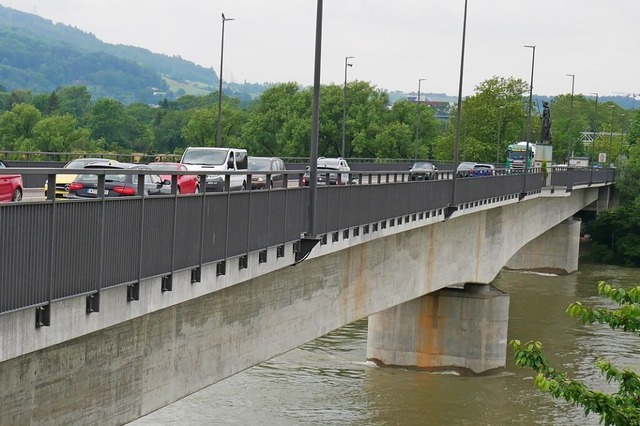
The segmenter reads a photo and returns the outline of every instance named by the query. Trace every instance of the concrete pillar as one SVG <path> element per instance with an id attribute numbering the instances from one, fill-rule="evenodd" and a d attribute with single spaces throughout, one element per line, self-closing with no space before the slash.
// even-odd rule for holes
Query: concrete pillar
<path id="1" fill-rule="evenodd" d="M 560 273 L 570 273 L 578 270 L 578 264 L 580 240 L 580 230 L 581 220 L 573 218 L 569 218 L 528 243 L 523 247 L 509 260 L 505 266 L 510 269 L 523 270 L 533 270 Z"/>
<path id="2" fill-rule="evenodd" d="M 368 328 L 367 358 L 381 365 L 408 366 L 435 371 L 450 370 L 475 374 L 487 373 L 493 370 L 504 368 L 506 364 L 509 305 L 509 295 L 489 285 L 466 284 L 464 289 L 444 289 L 396 306 L 369 317 Z"/>

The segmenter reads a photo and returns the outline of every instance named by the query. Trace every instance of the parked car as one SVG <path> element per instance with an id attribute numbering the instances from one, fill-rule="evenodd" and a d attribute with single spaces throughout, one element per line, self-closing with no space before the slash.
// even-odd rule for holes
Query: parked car
<path id="1" fill-rule="evenodd" d="M 473 169 L 473 171 L 472 175 L 475 176 L 492 176 L 496 174 L 495 169 L 495 167 L 491 164 L 476 164 Z"/>
<path id="2" fill-rule="evenodd" d="M 416 162 L 410 169 L 410 178 L 412 181 L 423 180 L 431 180 L 435 179 L 436 175 L 437 168 L 433 163 L 429 162 Z"/>
<path id="3" fill-rule="evenodd" d="M 469 177 L 473 176 L 473 171 L 477 163 L 473 162 L 460 162 L 457 168 L 456 169 L 457 177 Z"/>
<path id="4" fill-rule="evenodd" d="M 56 174 L 56 183 L 55 194 L 56 198 L 66 198 L 69 194 L 68 185 L 76 179 L 77 174 Z M 112 164 L 118 161 L 101 158 L 79 158 L 71 161 L 64 165 L 63 168 L 70 169 L 80 169 L 89 164 L 99 163 L 104 164 Z M 44 195 L 47 196 L 48 188 L 48 181 L 45 179 L 44 188 Z"/>
<path id="5" fill-rule="evenodd" d="M 7 168 L 7 165 L 0 159 L 0 202 L 18 202 L 22 200 L 24 188 L 23 187 L 23 180 L 21 174 L 2 174 L 2 169 Z"/>
<path id="6" fill-rule="evenodd" d="M 105 186 L 104 195 L 107 197 L 112 197 L 133 196 L 138 195 L 138 175 L 124 174 L 118 173 L 118 170 L 132 169 L 137 170 L 151 170 L 150 166 L 137 164 L 124 163 L 110 164 L 98 164 L 85 165 L 85 169 L 112 169 L 113 173 L 105 174 Z M 69 198 L 96 198 L 98 195 L 98 177 L 94 174 L 79 174 L 73 182 L 69 184 Z M 168 180 L 162 180 L 159 175 L 153 174 L 146 174 L 145 177 L 144 187 L 146 195 L 159 195 L 171 193 L 171 182 Z"/>
<path id="7" fill-rule="evenodd" d="M 269 172 L 271 176 L 268 183 L 266 173 L 252 173 L 251 178 L 251 189 L 257 189 L 272 188 L 277 187 L 281 188 L 285 186 L 286 175 L 277 172 L 286 170 L 285 164 L 280 158 L 272 157 L 256 157 L 250 156 L 248 160 L 248 167 L 249 171 L 256 171 Z"/>
<path id="8" fill-rule="evenodd" d="M 177 184 L 177 191 L 181 194 L 188 194 L 200 192 L 200 187 L 197 175 L 178 175 Z M 162 171 L 188 171 L 187 167 L 183 164 L 174 162 L 153 162 L 148 164 L 153 170 Z M 172 176 L 160 173 L 159 175 L 162 180 L 167 180 L 171 181 Z"/>

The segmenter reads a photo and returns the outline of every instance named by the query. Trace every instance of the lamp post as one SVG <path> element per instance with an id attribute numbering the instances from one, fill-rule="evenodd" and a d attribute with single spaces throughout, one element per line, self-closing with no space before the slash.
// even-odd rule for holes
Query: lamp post
<path id="1" fill-rule="evenodd" d="M 502 119 L 504 107 L 504 105 L 500 105 L 499 108 L 499 119 L 497 133 L 497 137 L 496 158 L 496 164 L 500 163 L 499 162 L 500 143 L 501 131 L 502 123 Z"/>
<path id="2" fill-rule="evenodd" d="M 460 135 L 461 113 L 462 93 L 464 62 L 466 31 L 467 10 L 468 0 L 465 0 L 464 5 L 463 27 L 462 38 L 461 56 L 459 80 L 457 107 L 456 128 L 454 148 L 454 159 L 452 179 L 452 196 L 451 201 L 445 209 L 445 219 L 447 219 L 457 210 L 456 199 L 457 175 L 457 171 L 459 155 L 459 143 Z"/>
<path id="3" fill-rule="evenodd" d="M 573 156 L 573 151 L 572 128 L 573 113 L 574 99 L 574 90 L 575 74 L 566 74 L 566 76 L 570 76 L 572 79 L 572 84 L 570 104 L 570 111 L 569 128 L 568 143 L 567 162 L 569 166 L 570 160 Z"/>
<path id="4" fill-rule="evenodd" d="M 317 191 L 317 170 L 318 150 L 319 128 L 319 107 L 320 97 L 321 63 L 322 31 L 323 0 L 317 0 L 316 26 L 315 41 L 314 68 L 314 83 L 312 103 L 312 122 L 310 148 L 309 183 L 309 219 L 307 235 L 312 238 L 316 238 L 316 213 Z"/>
<path id="5" fill-rule="evenodd" d="M 532 63 L 531 67 L 530 88 L 529 92 L 528 113 L 527 137 L 526 140 L 526 157 L 524 166 L 523 189 L 518 198 L 521 200 L 526 196 L 527 192 L 526 186 L 528 169 L 529 164 L 529 160 L 530 152 L 529 154 L 531 131 L 532 103 L 532 94 L 534 73 L 535 59 L 535 45 L 526 45 L 523 47 L 532 49 Z"/>
<path id="6" fill-rule="evenodd" d="M 345 152 L 346 130 L 347 106 L 347 73 L 348 67 L 352 67 L 354 65 L 347 62 L 349 61 L 347 60 L 355 58 L 352 56 L 345 57 L 344 76 L 343 102 L 343 112 L 342 135 L 342 143 L 341 156 L 345 159 Z"/>
<path id="7" fill-rule="evenodd" d="M 416 104 L 416 122 L 415 141 L 415 145 L 414 160 L 417 160 L 418 148 L 419 125 L 420 109 L 421 84 L 421 82 L 425 80 L 426 79 L 419 79 L 418 92 Z"/>
<path id="8" fill-rule="evenodd" d="M 619 151 L 618 162 L 620 163 L 622 160 L 622 153 L 624 141 L 624 139 L 625 121 L 624 123 L 625 113 L 621 114 L 621 134 L 622 132 L 621 140 L 619 146 Z"/>
<path id="9" fill-rule="evenodd" d="M 613 158 L 612 153 L 612 145 L 613 131 L 614 117 L 615 107 L 614 105 L 610 105 L 611 111 L 611 117 L 610 132 L 608 156 L 609 156 L 609 162 L 611 162 Z"/>
<path id="10" fill-rule="evenodd" d="M 221 139 L 221 116 L 222 98 L 223 68 L 224 48 L 224 44 L 225 22 L 235 20 L 234 18 L 226 18 L 223 12 L 221 15 L 222 21 L 221 53 L 219 75 L 218 107 L 217 127 L 216 136 L 216 146 L 222 146 Z"/>
<path id="11" fill-rule="evenodd" d="M 591 146 L 591 149 L 590 158 L 592 164 L 594 159 L 594 154 L 595 144 L 597 136 L 597 120 L 598 98 L 598 93 L 591 93 L 596 96 L 595 97 L 595 108 L 593 124 L 593 138 Z"/>

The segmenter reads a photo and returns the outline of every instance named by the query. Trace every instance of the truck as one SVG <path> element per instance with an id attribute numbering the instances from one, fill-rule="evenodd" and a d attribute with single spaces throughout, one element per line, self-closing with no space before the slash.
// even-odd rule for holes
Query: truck
<path id="1" fill-rule="evenodd" d="M 521 141 L 519 142 L 508 145 L 507 149 L 506 168 L 510 170 L 524 170 L 525 159 L 528 168 L 534 167 L 534 162 L 536 151 L 536 145 L 528 142 L 528 155 L 527 152 L 527 141 Z"/>

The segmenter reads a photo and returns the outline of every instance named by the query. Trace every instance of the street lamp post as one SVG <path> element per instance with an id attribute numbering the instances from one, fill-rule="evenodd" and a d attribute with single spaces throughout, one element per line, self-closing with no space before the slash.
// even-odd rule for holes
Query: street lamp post
<path id="1" fill-rule="evenodd" d="M 598 93 L 591 93 L 596 96 L 595 97 L 595 110 L 593 124 L 594 128 L 593 129 L 593 138 L 591 146 L 591 152 L 590 157 L 591 163 L 593 163 L 594 157 L 595 144 L 597 136 L 597 121 L 598 97 Z"/>
<path id="2" fill-rule="evenodd" d="M 218 107 L 217 127 L 216 136 L 216 146 L 222 146 L 221 139 L 221 116 L 222 100 L 223 68 L 224 48 L 224 44 L 225 22 L 235 20 L 234 18 L 226 18 L 223 12 L 221 15 L 222 21 L 221 53 L 219 75 Z"/>
<path id="3" fill-rule="evenodd" d="M 624 139 L 625 121 L 624 123 L 625 113 L 621 114 L 621 140 L 619 146 L 619 151 L 618 162 L 620 163 L 622 160 L 622 153 L 624 141 Z"/>
<path id="4" fill-rule="evenodd" d="M 570 160 L 573 156 L 573 150 L 572 127 L 573 114 L 574 98 L 574 90 L 575 74 L 566 74 L 566 76 L 570 76 L 572 79 L 572 84 L 570 104 L 570 111 L 569 128 L 568 143 L 567 162 L 569 166 Z"/>
<path id="5" fill-rule="evenodd" d="M 504 106 L 505 105 L 500 105 L 499 108 L 499 119 L 497 133 L 497 137 L 496 158 L 496 164 L 500 163 L 499 162 L 500 142 L 501 133 L 502 121 Z"/>
<path id="6" fill-rule="evenodd" d="M 353 56 L 345 56 L 344 77 L 343 102 L 343 112 L 342 135 L 342 143 L 341 156 L 345 159 L 345 152 L 346 130 L 347 108 L 347 73 L 348 67 L 352 67 L 354 65 L 349 63 L 348 64 L 348 60 L 354 58 Z"/>
<path id="7" fill-rule="evenodd" d="M 459 155 L 459 144 L 460 134 L 461 114 L 462 92 L 463 81 L 464 61 L 466 30 L 467 10 L 468 0 L 465 0 L 464 5 L 463 27 L 462 38 L 461 56 L 459 80 L 457 107 L 456 128 L 454 148 L 454 159 L 452 179 L 452 196 L 451 201 L 445 209 L 445 219 L 447 219 L 457 210 L 456 199 L 457 175 L 457 171 Z"/>
<path id="8" fill-rule="evenodd" d="M 419 79 L 418 92 L 416 103 L 416 121 L 415 142 L 415 146 L 414 159 L 417 160 L 418 148 L 419 125 L 420 109 L 421 84 L 421 82 L 425 80 L 426 79 Z"/>
<path id="9" fill-rule="evenodd" d="M 610 106 L 611 110 L 611 121 L 610 128 L 609 149 L 608 158 L 609 162 L 611 162 L 613 158 L 612 151 L 612 145 L 613 131 L 614 117 L 615 107 L 616 106 L 612 105 Z"/>
<path id="10" fill-rule="evenodd" d="M 529 159 L 530 153 L 529 153 L 531 133 L 532 104 L 532 99 L 533 81 L 534 75 L 535 57 L 535 53 L 536 45 L 525 45 L 524 47 L 532 49 L 532 63 L 531 67 L 530 88 L 529 92 L 528 113 L 527 137 L 526 140 L 526 157 L 524 166 L 523 189 L 518 198 L 521 200 L 526 196 L 527 192 L 526 186 L 527 182 L 527 177 L 529 164 Z"/>

